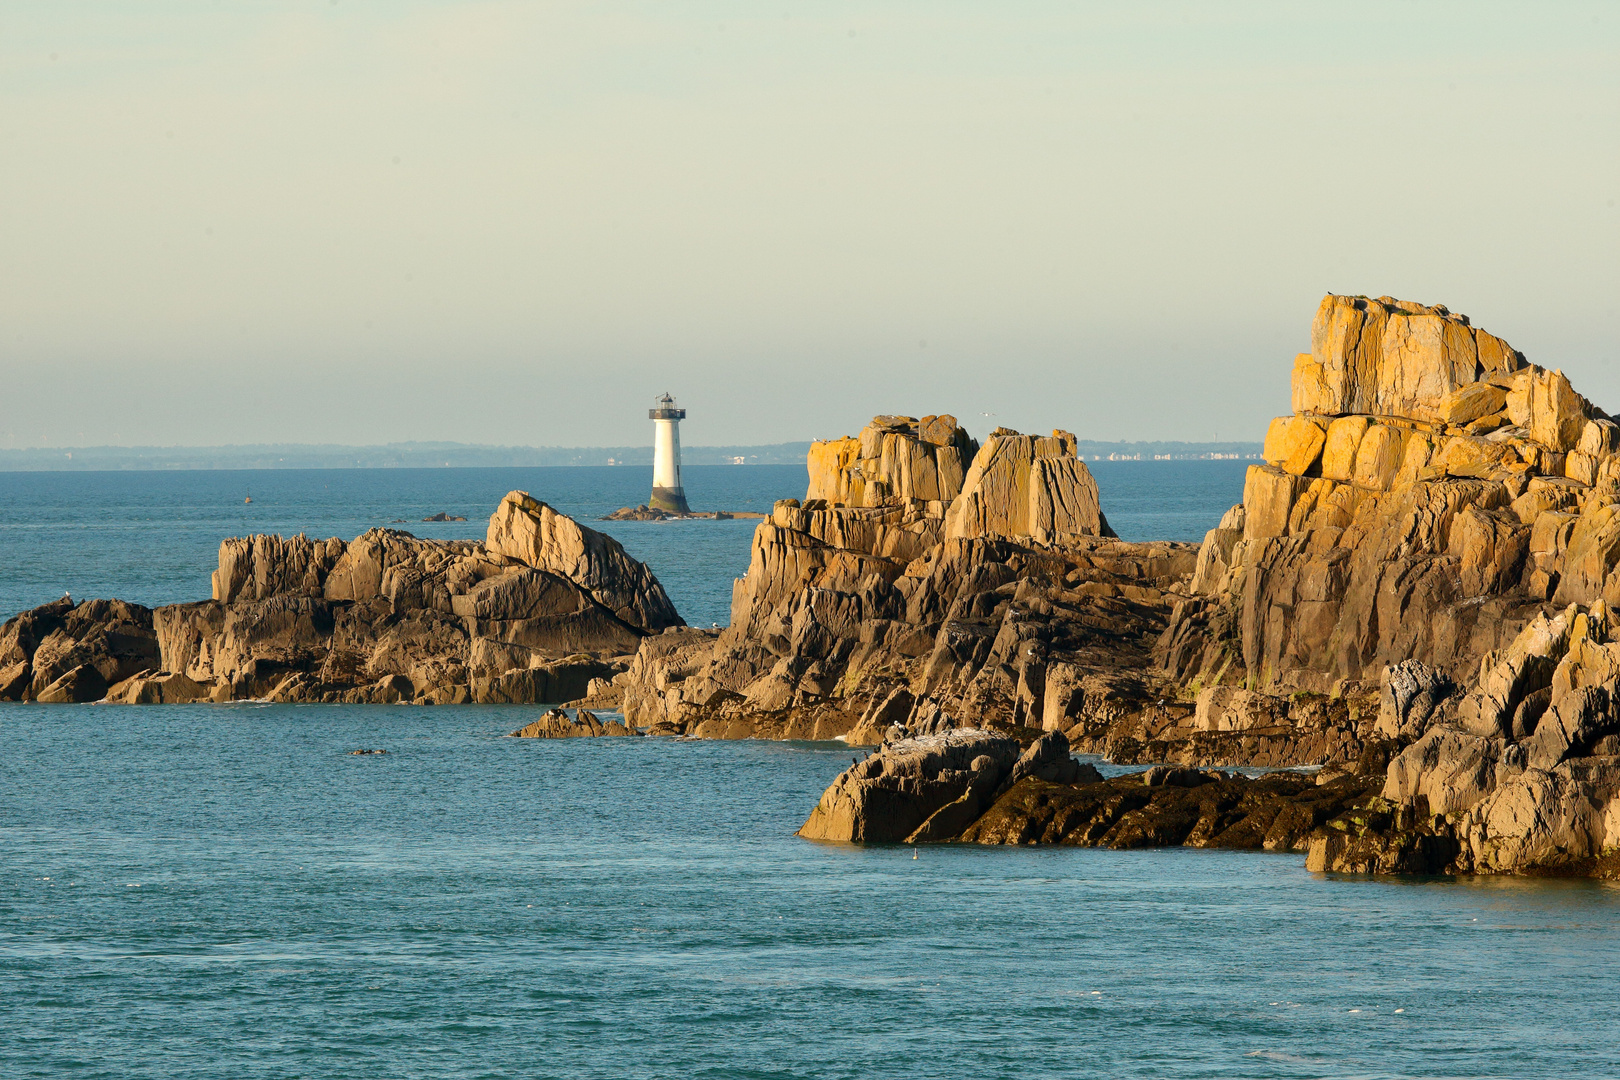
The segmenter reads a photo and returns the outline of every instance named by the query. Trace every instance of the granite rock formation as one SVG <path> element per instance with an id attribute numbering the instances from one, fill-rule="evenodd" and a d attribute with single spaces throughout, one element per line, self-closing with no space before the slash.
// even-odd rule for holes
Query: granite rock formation
<path id="1" fill-rule="evenodd" d="M 101 700 L 110 688 L 137 674 L 160 667 L 160 653 L 151 609 L 117 600 L 94 600 L 77 603 L 65 598 L 14 617 L 0 627 L 0 700 L 38 700 L 48 702 L 80 702 Z"/>
<path id="2" fill-rule="evenodd" d="M 562 708 L 554 708 L 526 726 L 512 733 L 512 737 L 524 738 L 627 737 L 640 736 L 639 731 L 616 720 L 603 721 L 588 710 L 578 709 L 572 719 Z"/>
<path id="3" fill-rule="evenodd" d="M 1620 428 L 1567 382 L 1449 310 L 1382 298 L 1327 296 L 1316 315 L 1310 351 L 1293 365 L 1294 414 L 1272 422 L 1262 464 L 1249 468 L 1243 500 L 1208 533 L 1185 577 L 1166 576 L 1132 616 L 1164 628 L 1146 659 L 1132 656 L 1129 621 L 1108 620 L 1113 636 L 1088 670 L 1064 636 L 1086 618 L 1042 594 L 1057 629 L 1018 609 L 1040 578 L 1025 567 L 1097 545 L 1012 513 L 1037 486 L 1074 487 L 1043 475 L 1026 489 L 1004 482 L 992 516 L 965 500 L 971 480 L 950 507 L 940 552 L 961 533 L 1007 546 L 1007 615 L 992 647 L 956 669 L 978 693 L 921 671 L 868 708 L 850 737 L 901 739 L 953 719 L 1027 740 L 1036 726 L 1121 762 L 1320 766 L 1333 800 L 1269 779 L 1271 801 L 1311 806 L 1309 827 L 1289 839 L 1318 870 L 1620 874 L 1620 655 L 1612 610 L 1620 594 Z M 1171 815 L 1180 825 L 1112 833 L 1132 812 L 1101 788 L 1058 785 L 1036 793 L 1032 781 L 1002 795 L 953 839 L 1025 842 L 1204 842 L 1217 834 L 1185 805 Z M 890 762 L 858 766 L 835 784 L 817 814 L 829 821 L 839 799 L 888 775 Z M 982 693 L 999 663 L 1010 696 Z M 950 618 L 933 635 L 930 661 L 943 651 Z M 811 599 L 801 574 L 795 619 Z M 845 667 L 838 687 L 862 688 Z"/>
<path id="4" fill-rule="evenodd" d="M 997 428 L 979 448 L 950 417 L 879 417 L 857 437 L 812 444 L 807 500 L 784 500 L 756 531 L 748 572 L 734 587 L 731 625 L 719 635 L 690 630 L 646 640 L 610 699 L 634 724 L 655 725 L 700 737 L 841 738 L 858 746 L 961 728 L 989 729 L 1030 741 L 1044 732 L 1062 732 L 1077 748 L 1121 762 L 1171 761 L 1189 764 L 1342 764 L 1356 760 L 1378 714 L 1377 690 L 1283 701 L 1230 685 L 1190 688 L 1155 664 L 1155 650 L 1177 612 L 1198 600 L 1197 579 L 1215 574 L 1191 544 L 1121 542 L 1108 526 L 1093 479 L 1064 431 L 1040 438 Z M 958 481 L 952 464 L 970 447 L 974 456 Z M 1242 509 L 1229 514 L 1223 528 L 1242 531 Z"/>
<path id="5" fill-rule="evenodd" d="M 1108 528 L 1093 479 L 1064 431 L 1036 437 L 997 428 L 980 447 L 951 418 L 879 416 L 857 437 L 812 444 L 806 500 L 782 500 L 755 532 L 747 574 L 735 583 L 730 626 L 718 635 L 692 629 L 647 640 L 616 689 L 630 723 L 665 727 L 699 737 L 840 738 L 859 745 L 968 727 L 1022 733 L 1026 741 L 1052 730 L 1129 755 L 1192 708 L 1163 710 L 1153 703 L 1174 691 L 1150 670 L 1153 646 L 1168 624 L 1172 596 L 1187 599 L 1197 551 L 1191 544 L 1124 544 Z"/>
<path id="6" fill-rule="evenodd" d="M 223 541 L 210 600 L 149 610 L 117 601 L 60 602 L 17 616 L 0 629 L 0 698 L 46 701 L 91 700 L 136 703 L 242 699 L 363 703 L 546 702 L 582 697 L 592 683 L 621 673 L 643 638 L 683 625 L 654 575 L 609 537 L 586 528 L 522 492 L 511 492 L 491 517 L 486 542 L 424 540 L 390 529 L 374 529 L 350 542 L 264 535 Z"/>
<path id="7" fill-rule="evenodd" d="M 1620 594 L 1620 428 L 1568 382 L 1447 309 L 1391 300 L 1328 296 L 1316 315 L 1310 352 L 1294 367 L 1294 415 L 1273 421 L 1266 443 L 1267 464 L 1249 469 L 1243 507 L 1205 537 L 1193 586 L 1199 597 L 1177 607 L 1156 658 L 1180 682 L 1235 682 L 1259 692 L 1367 696 L 1376 681 L 1382 698 L 1371 736 L 1404 748 L 1391 763 L 1382 794 L 1319 836 L 1310 858 L 1315 868 L 1373 872 L 1615 872 L 1611 856 L 1620 845 L 1620 725 L 1616 721 L 1611 609 Z"/>
<path id="8" fill-rule="evenodd" d="M 1445 309 L 1380 298 L 1328 296 L 1318 311 L 1312 331 L 1313 351 L 1297 358 L 1293 374 L 1294 415 L 1273 421 L 1265 443 L 1266 464 L 1249 468 L 1242 507 L 1208 534 L 1200 550 L 1196 600 L 1179 608 L 1158 658 L 1181 682 L 1208 681 L 1220 668 L 1256 689 L 1331 694 L 1353 683 L 1376 683 L 1386 667 L 1413 659 L 1462 679 L 1486 653 L 1503 647 L 1546 606 L 1620 599 L 1620 511 L 1620 427 L 1574 391 L 1562 373 L 1539 368 L 1501 341 Z"/>
<path id="9" fill-rule="evenodd" d="M 1316 868 L 1371 872 L 1495 872 L 1529 870 L 1541 873 L 1617 875 L 1620 871 L 1620 710 L 1620 626 L 1606 603 L 1600 599 L 1585 609 L 1576 604 L 1557 614 L 1537 616 L 1505 649 L 1488 654 L 1467 690 L 1445 699 L 1418 721 L 1412 741 L 1390 763 L 1381 795 L 1365 819 L 1324 834 L 1311 850 Z"/>

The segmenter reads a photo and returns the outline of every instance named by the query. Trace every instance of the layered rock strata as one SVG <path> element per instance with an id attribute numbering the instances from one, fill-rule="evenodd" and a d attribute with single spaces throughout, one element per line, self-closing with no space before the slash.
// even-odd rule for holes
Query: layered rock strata
<path id="1" fill-rule="evenodd" d="M 592 683 L 621 673 L 643 638 L 683 624 L 655 576 L 611 538 L 584 527 L 523 492 L 511 492 L 491 517 L 485 542 L 423 540 L 395 530 L 374 529 L 352 541 L 256 536 L 223 541 L 210 600 L 149 610 L 117 601 L 59 602 L 16 617 L 0 628 L 0 699 L 145 703 L 242 699 L 361 703 L 550 702 L 581 697 Z"/>

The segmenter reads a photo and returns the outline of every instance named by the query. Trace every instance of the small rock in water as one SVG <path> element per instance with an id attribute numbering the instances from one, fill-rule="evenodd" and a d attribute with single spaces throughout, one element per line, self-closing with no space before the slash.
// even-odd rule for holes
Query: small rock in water
<path id="1" fill-rule="evenodd" d="M 423 522 L 462 522 L 468 519 L 463 516 L 453 516 L 444 511 L 439 513 L 422 519 Z"/>
<path id="2" fill-rule="evenodd" d="M 371 755 L 378 755 L 385 754 L 387 751 L 383 749 L 358 749 L 350 752 L 350 756 Z"/>

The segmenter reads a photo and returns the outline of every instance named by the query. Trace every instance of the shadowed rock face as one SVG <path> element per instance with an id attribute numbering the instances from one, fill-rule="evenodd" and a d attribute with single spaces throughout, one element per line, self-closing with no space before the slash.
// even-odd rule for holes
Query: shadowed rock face
<path id="1" fill-rule="evenodd" d="M 1377 791 L 1379 776 L 1349 771 L 1326 782 L 1293 773 L 1250 779 L 1237 775 L 1163 766 L 1105 781 L 1094 767 L 1074 762 L 1062 733 L 1049 733 L 1021 752 L 1018 741 L 980 731 L 955 731 L 892 743 L 844 772 L 828 789 L 798 834 L 809 839 L 875 842 L 967 842 L 985 844 L 1045 844 L 1121 848 L 1183 846 L 1305 852 L 1316 829 Z"/>
<path id="2" fill-rule="evenodd" d="M 584 737 L 640 737 L 640 732 L 615 720 L 603 722 L 590 712 L 582 709 L 571 719 L 562 708 L 555 708 L 523 728 L 512 733 L 512 737 L 550 739 Z"/>
<path id="3" fill-rule="evenodd" d="M 1380 802 L 1364 820 L 1322 838 L 1311 854 L 1315 868 L 1370 872 L 1390 869 L 1467 872 L 1537 871 L 1615 875 L 1620 861 L 1612 857 L 1620 846 L 1620 653 L 1615 616 L 1601 600 L 1584 610 L 1575 605 L 1555 615 L 1538 617 L 1506 648 L 1487 657 L 1469 691 L 1446 702 L 1418 724 L 1415 738 L 1389 765 Z"/>
<path id="4" fill-rule="evenodd" d="M 93 600 L 76 604 L 65 598 L 10 619 L 0 629 L 0 700 L 41 700 L 51 702 L 99 701 L 110 685 L 159 666 L 159 653 L 151 609 L 121 601 Z"/>
<path id="5" fill-rule="evenodd" d="M 949 835 L 977 818 L 1020 756 L 1021 748 L 1016 740 L 980 731 L 955 731 L 903 741 L 853 766 L 834 781 L 797 835 L 810 839 L 856 841 L 903 841 L 921 832 L 946 832 L 937 825 L 931 831 L 926 826 L 939 815 L 965 818 Z"/>
<path id="6" fill-rule="evenodd" d="M 524 492 L 514 491 L 507 495 L 490 519 L 485 547 L 491 554 L 502 555 L 576 585 L 626 624 L 652 633 L 684 624 L 649 568 L 627 555 L 615 539 L 580 525 Z"/>
<path id="7" fill-rule="evenodd" d="M 0 697 L 53 701 L 100 700 L 139 703 L 262 697 L 286 701 L 451 703 L 556 701 L 582 696 L 592 679 L 611 679 L 644 637 L 681 624 L 657 579 L 610 538 L 585 528 L 522 492 L 512 492 L 491 518 L 489 543 L 425 541 L 395 530 L 375 529 L 352 541 L 256 536 L 223 541 L 211 600 L 149 610 L 115 601 L 49 605 L 13 619 L 0 632 Z"/>

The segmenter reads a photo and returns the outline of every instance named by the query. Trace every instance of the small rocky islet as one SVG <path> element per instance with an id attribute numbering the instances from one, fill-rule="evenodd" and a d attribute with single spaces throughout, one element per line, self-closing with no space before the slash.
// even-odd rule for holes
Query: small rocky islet
<path id="1" fill-rule="evenodd" d="M 654 733 L 706 738 L 833 739 L 877 749 L 830 784 L 800 833 L 814 840 L 1219 847 L 1305 852 L 1311 869 L 1379 873 L 1508 873 L 1620 877 L 1620 427 L 1568 383 L 1444 306 L 1330 294 L 1292 371 L 1293 413 L 1272 423 L 1242 498 L 1198 544 L 1121 542 L 1113 533 L 1070 433 L 1033 436 L 997 428 L 980 445 L 950 416 L 877 416 L 858 436 L 812 444 L 806 498 L 780 501 L 758 527 L 725 631 L 686 628 L 649 570 L 612 541 L 518 491 L 501 502 L 484 543 L 428 541 L 380 529 L 349 542 L 259 536 L 223 542 L 211 600 L 150 610 L 119 601 L 57 602 L 13 618 L 0 631 L 0 700 L 141 702 L 265 698 L 284 701 L 573 702 L 515 733 L 533 738 Z M 1155 768 L 1109 779 L 1072 758 L 1078 752 Z"/>

